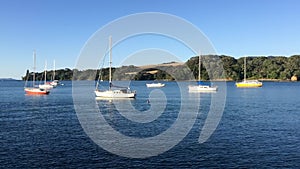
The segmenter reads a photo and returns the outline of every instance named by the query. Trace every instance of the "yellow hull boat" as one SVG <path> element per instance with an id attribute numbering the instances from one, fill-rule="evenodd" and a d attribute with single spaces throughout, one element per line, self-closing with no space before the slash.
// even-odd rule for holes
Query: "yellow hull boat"
<path id="1" fill-rule="evenodd" d="M 241 82 L 237 82 L 236 85 L 236 87 L 241 88 L 251 88 L 258 87 L 262 87 L 263 84 L 261 84 L 263 83 L 257 80 L 245 80 Z"/>
<path id="2" fill-rule="evenodd" d="M 236 83 L 236 87 L 241 88 L 251 88 L 262 87 L 263 83 L 257 80 L 247 80 L 246 77 L 246 56 L 244 59 L 244 80 L 242 82 L 238 82 Z"/>

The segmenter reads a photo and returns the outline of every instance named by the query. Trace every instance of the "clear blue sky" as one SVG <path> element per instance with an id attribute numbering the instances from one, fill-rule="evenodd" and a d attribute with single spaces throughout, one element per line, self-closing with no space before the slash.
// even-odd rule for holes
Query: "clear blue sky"
<path id="1" fill-rule="evenodd" d="M 74 68 L 78 56 L 82 47 L 92 34 L 106 24 L 121 17 L 131 14 L 143 12 L 160 12 L 172 14 L 187 20 L 198 27 L 210 40 L 219 54 L 229 55 L 237 58 L 245 55 L 258 56 L 279 55 L 290 56 L 296 54 L 300 54 L 300 1 L 296 0 L 105 0 L 4 0 L 0 0 L 0 20 L 1 24 L 0 29 L 0 54 L 1 58 L 0 67 L 0 78 L 5 78 L 9 77 L 19 79 L 24 75 L 26 70 L 33 68 L 32 53 L 35 48 L 37 52 L 37 71 L 43 71 L 45 59 L 47 60 L 49 69 L 52 68 L 52 63 L 55 58 L 57 69 L 64 68 Z M 187 59 L 191 56 L 185 56 L 183 60 Z"/>

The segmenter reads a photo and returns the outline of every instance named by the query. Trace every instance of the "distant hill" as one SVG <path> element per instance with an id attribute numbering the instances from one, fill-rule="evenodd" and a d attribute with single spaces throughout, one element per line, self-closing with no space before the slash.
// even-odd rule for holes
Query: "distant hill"
<path id="1" fill-rule="evenodd" d="M 0 78 L 0 81 L 20 81 L 12 78 Z"/>
<path id="2" fill-rule="evenodd" d="M 160 64 L 150 65 L 136 66 L 142 69 L 145 69 L 158 67 L 162 67 L 167 66 L 165 67 L 170 66 L 181 66 L 185 64 L 184 62 L 171 62 L 167 63 L 164 63 Z"/>
<path id="3" fill-rule="evenodd" d="M 132 65 L 128 66 L 124 66 L 112 69 L 113 80 L 187 80 L 196 79 L 198 76 L 198 56 L 194 56 L 184 63 L 172 62 L 153 65 L 136 66 Z M 276 80 L 289 80 L 293 77 L 300 77 L 300 55 L 294 55 L 289 57 L 277 56 L 252 56 L 247 57 L 247 79 Z M 201 77 L 202 80 L 229 80 L 238 81 L 244 78 L 244 58 L 237 59 L 231 56 L 219 55 L 208 55 L 202 56 Z M 56 74 L 55 79 L 60 80 L 94 80 L 98 79 L 108 80 L 109 73 L 109 69 L 105 68 L 96 70 L 91 69 L 85 70 L 81 70 L 65 68 L 65 69 L 56 70 Z M 32 80 L 31 72 L 27 70 L 26 75 L 21 79 L 26 80 Z M 39 80 L 43 79 L 43 72 L 36 73 L 36 79 Z M 53 75 L 53 71 L 47 71 L 47 79 L 50 80 Z"/>

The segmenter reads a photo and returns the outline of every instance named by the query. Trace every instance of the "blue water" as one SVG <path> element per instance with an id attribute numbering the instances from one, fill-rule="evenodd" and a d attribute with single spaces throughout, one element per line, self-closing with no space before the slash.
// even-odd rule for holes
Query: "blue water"
<path id="1" fill-rule="evenodd" d="M 227 83 L 227 91 L 225 107 L 221 120 L 215 132 L 206 142 L 199 144 L 198 137 L 207 115 L 213 94 L 200 94 L 200 111 L 192 128 L 186 137 L 179 143 L 168 151 L 158 155 L 142 159 L 122 157 L 109 152 L 97 145 L 85 132 L 79 120 L 74 107 L 72 95 L 72 82 L 65 81 L 63 86 L 59 86 L 51 91 L 49 96 L 26 96 L 23 91 L 24 81 L 0 81 L 0 168 L 7 168 L 300 168 L 300 83 L 276 82 L 264 82 L 263 88 L 249 89 L 237 89 L 232 81 Z M 115 102 L 103 100 L 95 101 L 101 112 L 110 125 L 121 133 L 131 137 L 142 138 L 151 137 L 165 131 L 176 122 L 182 101 L 180 98 L 178 85 L 174 82 L 166 82 L 166 87 L 156 91 L 159 95 L 162 91 L 168 99 L 163 113 L 157 119 L 149 123 L 142 124 L 130 121 L 116 111 Z M 135 109 L 141 112 L 147 112 L 158 98 L 156 94 L 148 105 L 149 94 L 156 89 L 147 89 L 144 82 L 131 82 L 131 88 L 138 91 L 137 98 L 129 101 Z M 184 85 L 189 85 L 185 82 L 178 82 Z"/>

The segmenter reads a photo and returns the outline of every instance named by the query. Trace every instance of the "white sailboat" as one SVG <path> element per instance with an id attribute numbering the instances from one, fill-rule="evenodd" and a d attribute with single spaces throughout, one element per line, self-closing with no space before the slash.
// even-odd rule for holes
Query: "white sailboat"
<path id="1" fill-rule="evenodd" d="M 257 80 L 247 80 L 246 77 L 246 56 L 244 59 L 244 80 L 242 82 L 238 82 L 236 83 L 236 87 L 241 88 L 251 88 L 262 87 L 263 84 L 261 84 L 263 83 Z"/>
<path id="2" fill-rule="evenodd" d="M 217 90 L 217 86 L 215 86 L 203 85 L 201 81 L 201 57 L 199 54 L 199 58 L 198 73 L 198 85 L 190 85 L 188 86 L 189 90 L 189 92 L 216 92 Z"/>
<path id="3" fill-rule="evenodd" d="M 42 89 L 36 86 L 35 85 L 35 76 L 36 60 L 36 53 L 34 50 L 34 60 L 33 75 L 32 87 L 25 87 L 24 90 L 26 94 L 31 95 L 47 95 L 51 92 L 50 91 L 46 89 Z M 27 85 L 27 80 L 26 83 Z"/>
<path id="4" fill-rule="evenodd" d="M 94 91 L 97 98 L 107 98 L 111 99 L 118 98 L 135 98 L 136 94 L 136 91 L 133 91 L 128 88 L 129 87 L 124 87 L 114 86 L 112 82 L 112 73 L 111 69 L 112 63 L 112 39 L 110 35 L 109 42 L 109 89 L 107 90 L 102 90 L 98 89 L 99 85 L 99 80 L 97 81 L 96 90 Z"/>
<path id="5" fill-rule="evenodd" d="M 53 87 L 53 86 L 49 84 L 51 83 L 47 83 L 47 62 L 45 62 L 44 78 L 44 84 L 40 84 L 39 87 L 41 89 L 51 90 Z"/>
<path id="6" fill-rule="evenodd" d="M 52 80 L 49 84 L 53 86 L 53 87 L 57 87 L 57 86 L 59 82 L 58 80 L 55 80 L 55 60 L 53 61 L 53 65 L 54 69 L 53 67 L 53 73 Z"/>

